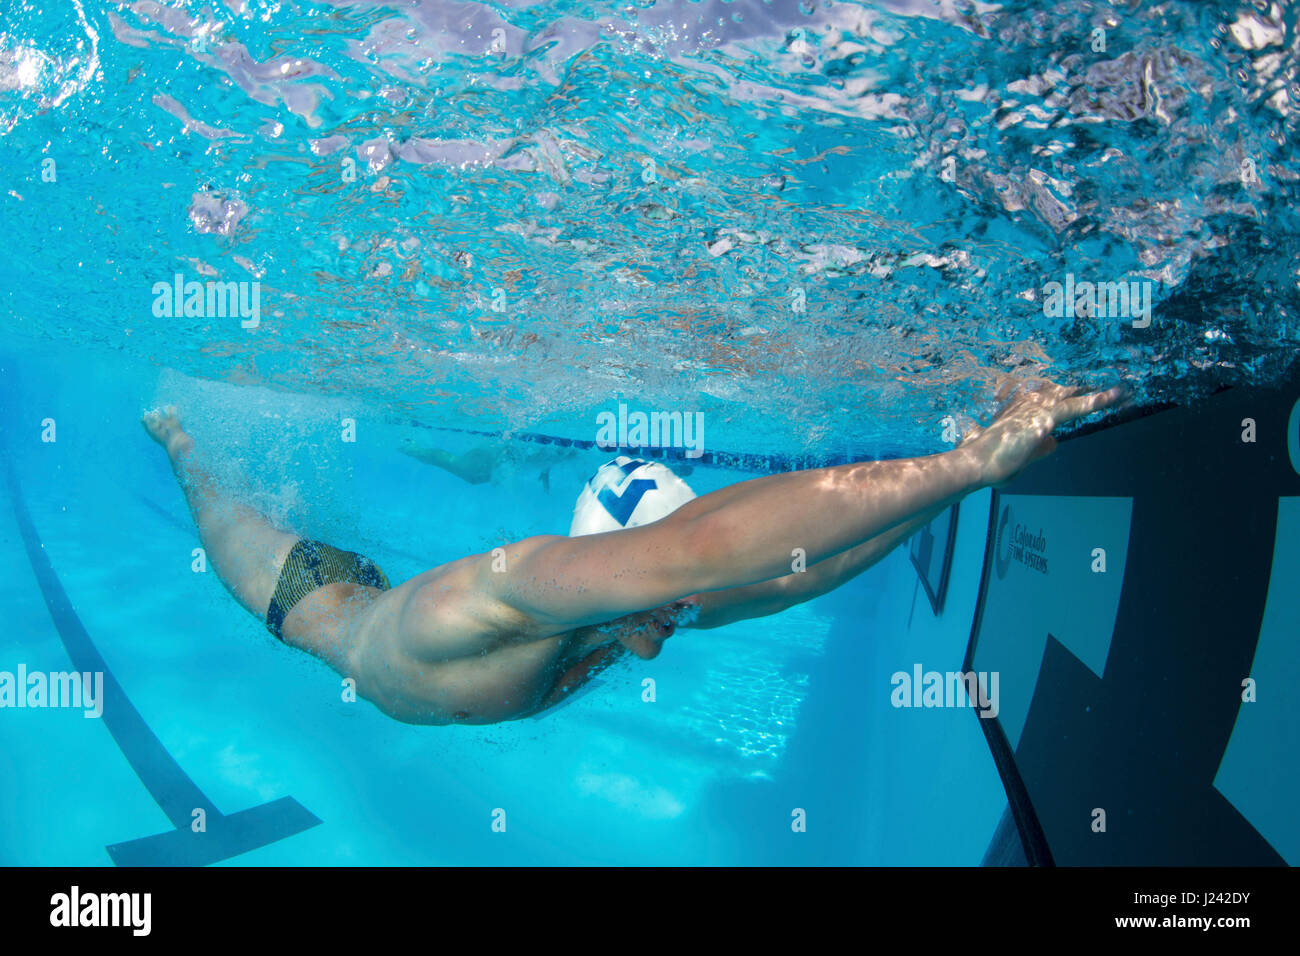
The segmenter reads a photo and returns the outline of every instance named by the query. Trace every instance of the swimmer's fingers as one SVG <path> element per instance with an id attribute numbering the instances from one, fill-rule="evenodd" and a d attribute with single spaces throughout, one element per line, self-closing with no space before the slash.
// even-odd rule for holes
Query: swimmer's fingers
<path id="1" fill-rule="evenodd" d="M 1021 383 L 1012 377 L 1008 376 L 998 383 L 993 396 L 996 401 L 1000 403 L 993 420 L 1000 418 L 1011 409 L 1022 401 L 1024 392 L 1021 387 Z"/>
<path id="2" fill-rule="evenodd" d="M 999 380 L 995 388 L 993 398 L 998 401 L 1009 404 L 1015 394 L 1022 385 L 1021 381 L 1011 375 L 1006 375 Z"/>
<path id="3" fill-rule="evenodd" d="M 1026 392 L 1025 399 L 1039 405 L 1057 405 L 1074 396 L 1079 394 L 1081 388 L 1074 386 L 1064 386 L 1043 378 Z"/>
<path id="4" fill-rule="evenodd" d="M 1115 405 L 1127 397 L 1124 387 L 1118 386 L 1104 391 L 1060 399 L 1054 410 L 1054 417 L 1057 424 L 1063 424 Z"/>
<path id="5" fill-rule="evenodd" d="M 1004 401 L 995 416 L 995 421 L 1027 405 L 1042 406 L 1053 406 L 1076 393 L 1079 389 L 1060 385 L 1045 378 L 1035 378 L 1024 380 L 1008 377 L 998 385 L 994 398 Z"/>

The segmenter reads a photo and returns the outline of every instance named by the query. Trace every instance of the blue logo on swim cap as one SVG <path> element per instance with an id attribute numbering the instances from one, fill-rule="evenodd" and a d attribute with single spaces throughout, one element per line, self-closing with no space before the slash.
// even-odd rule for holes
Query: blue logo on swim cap
<path id="1" fill-rule="evenodd" d="M 609 487 L 603 488 L 598 495 L 598 500 L 608 513 L 621 525 L 625 526 L 643 497 L 647 492 L 657 489 L 658 485 L 655 480 L 638 478 L 629 482 L 621 494 Z"/>
<path id="2" fill-rule="evenodd" d="M 616 469 L 622 472 L 624 481 L 648 463 L 642 459 L 632 458 L 621 461 L 617 459 L 612 460 L 600 468 L 589 484 L 596 493 L 597 499 L 606 512 L 621 526 L 625 527 L 645 494 L 658 488 L 658 484 L 654 479 L 638 478 L 628 481 L 621 492 L 616 490 L 618 482 L 611 482 L 607 476 L 607 469 Z M 602 472 L 606 475 L 601 482 L 605 486 L 597 489 L 594 482 L 602 478 Z"/>
<path id="3" fill-rule="evenodd" d="M 570 528 L 570 536 L 607 532 L 645 525 L 660 520 L 695 497 L 688 485 L 663 464 L 621 456 L 601 466 L 580 492 Z"/>

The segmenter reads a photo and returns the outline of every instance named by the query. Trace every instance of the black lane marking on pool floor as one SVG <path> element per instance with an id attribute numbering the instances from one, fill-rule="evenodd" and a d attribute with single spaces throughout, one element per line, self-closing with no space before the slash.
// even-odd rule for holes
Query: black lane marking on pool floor
<path id="1" fill-rule="evenodd" d="M 224 816 L 191 779 L 157 738 L 109 669 L 72 606 L 34 527 L 11 462 L 6 461 L 6 473 L 15 517 L 31 565 L 50 614 L 75 670 L 103 674 L 103 722 L 135 773 L 176 829 L 155 835 L 106 846 L 110 857 L 117 866 L 197 866 L 217 862 L 300 833 L 323 822 L 290 796 Z M 193 832 L 194 810 L 204 811 L 206 832 Z"/>

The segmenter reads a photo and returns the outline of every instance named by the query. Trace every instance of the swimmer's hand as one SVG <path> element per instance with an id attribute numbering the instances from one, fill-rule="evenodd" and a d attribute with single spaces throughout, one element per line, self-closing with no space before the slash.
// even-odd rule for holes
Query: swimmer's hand
<path id="1" fill-rule="evenodd" d="M 658 656 L 664 643 L 675 631 L 679 625 L 687 626 L 699 616 L 700 611 L 697 599 L 685 598 L 663 607 L 633 614 L 606 624 L 596 626 L 595 630 L 614 639 L 626 649 L 643 659 L 652 659 Z"/>
<path id="2" fill-rule="evenodd" d="M 1115 405 L 1126 397 L 1126 391 L 1120 387 L 1090 394 L 1079 394 L 1077 389 L 1048 383 L 1019 392 L 1002 409 L 986 429 L 977 429 L 964 438 L 961 447 L 968 448 L 975 454 L 980 465 L 983 484 L 997 486 L 1005 483 L 1031 463 L 1050 454 L 1057 445 L 1052 433 L 1058 426 Z"/>

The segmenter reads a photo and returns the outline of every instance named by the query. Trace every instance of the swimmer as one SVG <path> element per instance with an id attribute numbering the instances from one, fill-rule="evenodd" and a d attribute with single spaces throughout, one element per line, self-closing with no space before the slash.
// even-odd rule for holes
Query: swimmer
<path id="1" fill-rule="evenodd" d="M 236 600 L 287 645 L 311 653 L 356 683 L 357 692 L 396 720 L 422 724 L 484 724 L 530 717 L 556 704 L 624 653 L 653 659 L 677 627 L 709 628 L 776 613 L 834 589 L 872 565 L 941 511 L 974 491 L 1003 483 L 1054 448 L 1056 427 L 1118 403 L 1121 389 L 1089 394 L 1048 384 L 1019 392 L 985 429 L 974 429 L 951 451 L 920 458 L 858 463 L 758 477 L 691 499 L 665 517 L 640 527 L 578 537 L 536 535 L 504 547 L 504 561 L 490 553 L 469 555 L 392 586 L 371 560 L 276 528 L 255 510 L 225 495 L 198 462 L 175 407 L 145 413 L 142 425 L 167 452 L 211 563 Z M 791 574 L 792 549 L 804 549 L 808 570 Z"/>
<path id="2" fill-rule="evenodd" d="M 423 444 L 408 436 L 398 448 L 402 453 L 445 470 L 470 484 L 481 484 L 501 479 L 506 472 L 516 467 L 539 468 L 539 478 L 545 490 L 549 491 L 549 472 L 551 467 L 577 457 L 574 448 L 527 444 L 524 448 L 515 442 L 504 442 L 497 446 L 480 445 L 458 454 Z"/>

